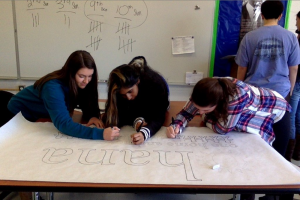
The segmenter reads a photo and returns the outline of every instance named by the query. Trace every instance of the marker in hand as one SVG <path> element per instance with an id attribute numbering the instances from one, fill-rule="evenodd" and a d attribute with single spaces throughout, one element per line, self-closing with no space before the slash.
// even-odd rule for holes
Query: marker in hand
<path id="1" fill-rule="evenodd" d="M 173 121 L 171 123 L 174 130 L 175 132 L 176 126 L 175 121 L 173 117 L 172 118 L 171 120 Z"/>
<path id="2" fill-rule="evenodd" d="M 170 126 L 168 128 L 167 126 L 166 134 L 168 138 L 176 138 L 176 135 L 180 132 L 180 128 L 175 122 L 174 118 L 172 116 L 172 122 Z"/>
<path id="3" fill-rule="evenodd" d="M 117 127 L 115 126 L 111 126 L 109 127 L 105 129 L 104 128 L 103 136 L 104 140 L 109 140 L 109 141 L 113 140 L 120 135 L 119 134 L 120 129 Z"/>
<path id="4" fill-rule="evenodd" d="M 114 130 L 120 131 L 120 129 L 119 128 L 115 126 L 111 126 L 112 131 L 116 131 Z"/>
<path id="5" fill-rule="evenodd" d="M 140 131 L 144 123 L 144 121 L 142 121 L 137 131 L 137 132 L 141 132 Z"/>
<path id="6" fill-rule="evenodd" d="M 139 140 L 138 141 L 137 136 L 136 138 L 134 133 L 132 136 L 131 134 L 132 141 L 130 142 L 136 144 Z M 143 120 L 137 130 L 137 133 L 139 133 L 144 123 L 144 122 Z"/>

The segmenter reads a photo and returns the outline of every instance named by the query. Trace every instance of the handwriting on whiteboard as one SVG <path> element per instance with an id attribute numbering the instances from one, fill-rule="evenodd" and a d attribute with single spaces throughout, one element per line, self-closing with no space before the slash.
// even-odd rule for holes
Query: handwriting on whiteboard
<path id="1" fill-rule="evenodd" d="M 89 0 L 85 1 L 65 0 L 48 1 L 36 0 L 27 0 L 26 9 L 32 21 L 32 28 L 38 28 L 44 25 L 52 26 L 49 20 L 59 14 L 61 20 L 56 22 L 58 26 L 62 25 L 69 29 L 72 29 L 78 26 L 86 27 L 82 23 L 78 23 L 79 19 L 84 21 L 88 25 L 86 30 L 88 41 L 85 47 L 89 50 L 98 51 L 101 47 L 105 48 L 104 44 L 102 45 L 106 38 L 102 35 L 103 31 L 109 31 L 116 36 L 117 43 L 115 48 L 125 54 L 134 51 L 134 45 L 137 41 L 136 39 L 130 36 L 131 30 L 144 24 L 148 16 L 148 9 L 146 3 L 143 1 L 101 1 Z M 115 27 L 114 31 L 107 28 L 109 26 Z"/>

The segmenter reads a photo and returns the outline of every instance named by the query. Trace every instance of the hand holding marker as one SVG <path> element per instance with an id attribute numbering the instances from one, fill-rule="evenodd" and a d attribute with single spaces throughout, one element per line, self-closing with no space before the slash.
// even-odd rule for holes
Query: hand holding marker
<path id="1" fill-rule="evenodd" d="M 137 133 L 131 135 L 131 141 L 132 139 L 131 143 L 136 144 L 140 144 L 144 142 L 144 136 L 141 132 L 140 134 L 140 131 L 144 123 L 144 121 L 142 120 L 140 125 L 139 126 L 137 130 Z"/>
<path id="2" fill-rule="evenodd" d="M 113 140 L 117 137 L 119 136 L 119 132 L 120 130 L 119 128 L 115 126 L 110 126 L 112 127 L 109 127 L 105 129 L 104 130 L 103 137 L 105 140 L 109 140 L 109 141 Z"/>

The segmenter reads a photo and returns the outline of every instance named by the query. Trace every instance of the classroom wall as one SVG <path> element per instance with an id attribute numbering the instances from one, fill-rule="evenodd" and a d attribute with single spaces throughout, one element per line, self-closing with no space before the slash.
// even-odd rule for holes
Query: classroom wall
<path id="1" fill-rule="evenodd" d="M 33 1 L 4 0 L 0 1 L 1 15 L 0 21 L 5 23 L 0 23 L 0 30 L 6 30 L 6 33 L 0 32 L 0 43 L 1 49 L 5 49 L 8 55 L 0 54 L 0 68 L 0 89 L 17 89 L 19 85 L 31 85 L 40 77 L 61 67 L 71 52 L 80 49 L 89 51 L 95 59 L 98 70 L 100 99 L 106 98 L 106 81 L 110 71 L 115 67 L 128 62 L 135 56 L 145 56 L 150 66 L 161 74 L 169 82 L 171 100 L 187 100 L 193 87 L 185 84 L 185 73 L 194 71 L 203 72 L 203 76 L 207 77 L 209 72 L 215 1 L 210 0 L 202 1 L 150 1 L 103 1 L 89 0 L 79 1 L 75 0 L 67 1 Z M 178 36 L 193 36 L 195 48 L 194 52 L 182 54 L 172 54 L 172 40 Z M 103 18 L 92 15 L 93 10 L 101 7 L 110 11 L 118 7 L 119 14 L 126 15 L 130 21 L 124 25 L 119 16 L 114 18 L 103 13 Z M 128 39 L 134 41 L 129 48 L 115 48 Z M 100 39 L 94 42 L 89 40 L 100 37 Z M 126 9 L 130 12 L 134 9 L 134 13 L 124 13 Z M 87 16 L 87 11 L 92 14 Z M 11 47 L 10 51 L 5 47 Z M 11 62 L 6 64 L 4 60 Z"/>
<path id="2" fill-rule="evenodd" d="M 0 79 L 6 77 L 6 78 L 15 79 L 17 78 L 17 65 L 15 53 L 16 52 L 15 45 L 14 25 L 13 10 L 11 1 L 1 1 L 0 4 L 0 64 Z"/>
<path id="3" fill-rule="evenodd" d="M 288 30 L 289 30 L 294 33 L 295 33 L 296 36 L 295 30 L 296 32 L 296 16 L 297 14 L 300 10 L 300 1 L 291 1 L 290 11 L 289 15 Z"/>
<path id="4" fill-rule="evenodd" d="M 175 101 L 184 101 L 188 99 L 192 91 L 192 86 L 181 84 L 183 85 L 177 85 L 171 84 L 169 85 L 170 89 L 170 100 Z M 24 85 L 26 86 L 34 84 L 34 80 L 23 80 L 19 78 L 13 79 L 9 79 L 9 80 L 1 78 L 1 69 L 0 72 L 0 89 L 7 89 L 15 93 L 18 92 L 13 90 L 17 90 L 19 85 Z M 297 13 L 300 9 L 300 1 L 292 1 L 290 9 L 288 25 L 288 30 L 295 32 L 296 29 L 295 24 L 295 17 Z M 106 83 L 99 83 L 99 98 L 102 99 L 106 99 L 107 97 L 107 91 Z M 11 29 L 11 24 L 6 25 L 2 22 L 0 26 L 3 26 L 8 27 L 10 32 L 7 33 L 7 29 L 5 33 L 6 34 L 11 34 L 13 31 L 12 27 Z M 5 2 L 5 6 L 11 9 L 10 5 L 6 3 Z M 5 44 L 0 43 L 1 47 L 5 47 Z M 2 70 L 3 61 L 0 62 L 1 63 L 0 67 Z M 7 17 L 7 15 L 3 16 L 0 14 L 1 20 L 3 17 Z M 3 29 L 0 29 L 0 33 L 3 34 Z M 11 51 L 13 50 L 8 49 L 7 52 Z M 0 9 L 4 8 L 5 7 L 1 7 Z M 11 47 L 9 48 L 13 48 L 15 47 Z M 6 48 L 2 48 L 0 49 L 4 49 Z M 0 54 L 3 55 L 3 53 Z M 206 73 L 205 76 L 207 75 Z"/>
<path id="5" fill-rule="evenodd" d="M 151 0 L 141 1 L 78 0 L 62 1 L 32 1 L 15 1 L 16 21 L 20 75 L 24 79 L 31 79 L 38 78 L 61 67 L 71 52 L 80 49 L 90 52 L 97 64 L 99 81 L 106 81 L 112 69 L 122 64 L 127 63 L 135 56 L 144 56 L 152 68 L 162 74 L 169 83 L 185 84 L 185 72 L 196 70 L 207 74 L 209 68 L 210 52 L 215 1 L 175 1 L 165 0 L 155 1 Z M 172 45 L 178 36 L 185 36 L 184 40 L 177 41 L 176 45 L 192 37 L 195 51 L 187 51 L 190 53 L 172 54 Z M 201 9 L 194 9 L 197 4 Z"/>

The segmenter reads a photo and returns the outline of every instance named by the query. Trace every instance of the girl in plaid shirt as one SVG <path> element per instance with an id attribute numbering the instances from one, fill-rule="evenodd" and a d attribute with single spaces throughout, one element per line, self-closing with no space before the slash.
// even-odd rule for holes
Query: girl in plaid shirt
<path id="1" fill-rule="evenodd" d="M 221 134 L 225 134 L 231 131 L 245 132 L 257 134 L 269 144 L 272 145 L 276 137 L 285 138 L 286 144 L 282 144 L 286 147 L 289 135 L 284 132 L 280 131 L 280 133 L 273 131 L 273 124 L 279 122 L 283 117 L 285 115 L 291 111 L 291 107 L 283 97 L 278 93 L 269 89 L 263 88 L 258 88 L 238 80 L 230 77 L 224 78 L 204 78 L 197 83 L 194 88 L 190 99 L 183 108 L 172 123 L 170 127 L 167 128 L 167 137 L 171 138 L 175 138 L 176 134 L 181 133 L 183 129 L 192 118 L 199 112 L 202 116 L 202 123 L 215 132 Z M 283 156 L 285 151 L 279 148 L 279 150 L 274 147 Z M 290 126 L 288 124 L 284 125 L 282 126 Z"/>

